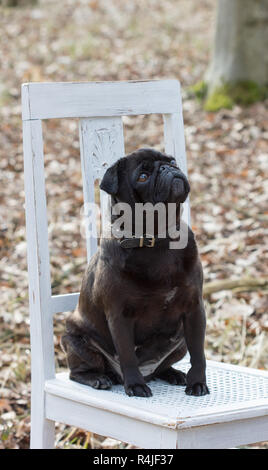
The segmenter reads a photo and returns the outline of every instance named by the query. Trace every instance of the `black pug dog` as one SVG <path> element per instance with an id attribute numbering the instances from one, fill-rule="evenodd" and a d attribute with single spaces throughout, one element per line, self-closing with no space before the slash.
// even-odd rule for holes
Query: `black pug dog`
<path id="1" fill-rule="evenodd" d="M 202 269 L 195 240 L 191 230 L 187 225 L 188 243 L 184 249 L 170 249 L 168 232 L 164 238 L 136 238 L 132 236 L 119 239 L 115 237 L 103 239 L 96 254 L 92 257 L 82 283 L 78 309 L 67 318 L 66 331 L 62 338 L 62 345 L 67 355 L 68 365 L 70 369 L 70 379 L 98 389 L 108 389 L 113 384 L 123 383 L 128 396 L 150 397 L 152 393 L 146 382 L 156 377 L 175 385 L 186 385 L 185 393 L 189 395 L 200 396 L 209 393 L 206 383 L 204 345 L 206 319 L 202 296 Z M 186 178 L 172 157 L 150 149 L 141 149 L 119 160 L 107 170 L 100 185 L 101 189 L 111 195 L 112 205 L 119 202 L 127 202 L 134 211 L 135 203 L 175 202 L 178 208 L 186 199 L 190 189 Z M 191 367 L 187 375 L 171 366 L 183 358 L 188 349 L 190 355 Z M 177 228 L 181 223 L 179 209 L 177 213 Z"/>

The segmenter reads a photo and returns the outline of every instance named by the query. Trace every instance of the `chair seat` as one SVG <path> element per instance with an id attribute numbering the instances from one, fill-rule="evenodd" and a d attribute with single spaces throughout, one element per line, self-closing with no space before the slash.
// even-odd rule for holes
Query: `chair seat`
<path id="1" fill-rule="evenodd" d="M 268 372 L 259 370 L 211 361 L 207 361 L 207 380 L 210 394 L 202 397 L 187 396 L 184 391 L 186 387 L 170 385 L 161 380 L 150 381 L 150 386 L 153 394 L 151 398 L 129 397 L 125 394 L 123 386 L 119 385 L 113 386 L 111 390 L 96 390 L 88 386 L 79 384 L 70 380 L 67 372 L 58 373 L 54 379 L 47 380 L 45 386 L 46 393 L 96 408 L 150 423 L 178 430 L 192 427 L 258 417 L 268 415 Z M 189 369 L 190 365 L 188 361 L 182 361 L 174 366 L 185 372 Z"/>

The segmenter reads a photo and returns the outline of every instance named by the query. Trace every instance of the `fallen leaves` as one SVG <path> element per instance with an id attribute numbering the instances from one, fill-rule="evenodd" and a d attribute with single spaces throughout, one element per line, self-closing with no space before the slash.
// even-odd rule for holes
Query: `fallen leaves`
<path id="1" fill-rule="evenodd" d="M 9 403 L 9 400 L 8 400 L 4 398 L 0 399 L 0 410 L 1 414 L 3 411 L 9 412 L 11 409 L 11 407 Z M 2 418 L 5 419 L 3 415 L 4 414 L 2 414 Z"/>

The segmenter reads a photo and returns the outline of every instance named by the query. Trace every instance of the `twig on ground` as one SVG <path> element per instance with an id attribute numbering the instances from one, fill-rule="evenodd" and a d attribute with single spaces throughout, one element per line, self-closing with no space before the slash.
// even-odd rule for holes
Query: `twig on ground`
<path id="1" fill-rule="evenodd" d="M 218 280 L 210 282 L 204 284 L 203 291 L 203 296 L 207 296 L 213 293 L 223 290 L 231 290 L 236 289 L 237 292 L 241 287 L 241 290 L 250 290 L 260 288 L 264 288 L 268 286 L 268 277 L 264 276 L 258 278 L 246 277 L 238 279 L 226 279 Z"/>

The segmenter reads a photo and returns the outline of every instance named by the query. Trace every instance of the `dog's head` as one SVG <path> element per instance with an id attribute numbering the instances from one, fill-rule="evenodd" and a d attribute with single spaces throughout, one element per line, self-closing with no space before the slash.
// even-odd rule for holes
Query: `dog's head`
<path id="1" fill-rule="evenodd" d="M 99 187 L 112 196 L 114 201 L 127 203 L 131 205 L 138 202 L 143 203 L 149 202 L 153 204 L 161 203 L 174 203 L 178 204 L 184 202 L 190 190 L 190 186 L 186 177 L 177 165 L 175 159 L 152 149 L 140 149 L 120 159 L 106 171 Z"/>

